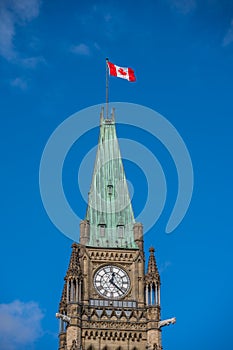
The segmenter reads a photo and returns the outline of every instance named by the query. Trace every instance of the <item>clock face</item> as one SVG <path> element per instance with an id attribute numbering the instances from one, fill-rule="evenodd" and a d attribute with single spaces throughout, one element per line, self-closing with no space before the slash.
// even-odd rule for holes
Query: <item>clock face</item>
<path id="1" fill-rule="evenodd" d="M 95 273 L 94 278 L 94 285 L 98 293 L 102 296 L 106 298 L 111 299 L 121 298 L 125 296 L 129 290 L 130 286 L 130 280 L 128 274 L 124 270 L 117 266 L 113 265 L 108 265 L 101 268 Z"/>

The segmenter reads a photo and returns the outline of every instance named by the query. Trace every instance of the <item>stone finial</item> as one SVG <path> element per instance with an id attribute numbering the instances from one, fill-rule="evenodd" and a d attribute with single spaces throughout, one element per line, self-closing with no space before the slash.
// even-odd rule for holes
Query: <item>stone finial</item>
<path id="1" fill-rule="evenodd" d="M 155 250 L 154 247 L 150 247 L 149 249 L 150 255 L 149 259 L 148 264 L 147 274 L 152 274 L 156 273 L 158 269 L 157 268 L 157 267 L 154 254 Z"/>
<path id="2" fill-rule="evenodd" d="M 66 276 L 74 276 L 74 277 L 79 275 L 80 274 L 80 270 L 79 253 L 79 247 L 77 243 L 73 243 L 72 246 L 72 251 L 70 260 L 69 265 Z"/>
<path id="3" fill-rule="evenodd" d="M 154 247 L 150 247 L 149 250 L 150 254 L 148 262 L 147 272 L 145 275 L 145 281 L 149 283 L 154 282 L 159 282 L 160 284 L 160 278 L 158 270 L 154 253 L 155 251 Z"/>

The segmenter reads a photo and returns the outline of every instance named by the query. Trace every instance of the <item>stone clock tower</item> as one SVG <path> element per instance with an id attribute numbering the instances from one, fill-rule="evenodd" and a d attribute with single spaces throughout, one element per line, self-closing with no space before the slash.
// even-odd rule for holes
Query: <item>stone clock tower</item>
<path id="1" fill-rule="evenodd" d="M 160 318 L 160 278 L 154 255 L 154 249 L 150 247 L 150 254 L 147 269 L 145 273 L 145 259 L 143 247 L 143 224 L 135 222 L 115 128 L 114 111 L 109 119 L 104 119 L 102 109 L 100 121 L 100 132 L 97 152 L 85 219 L 80 224 L 80 242 L 72 244 L 72 251 L 69 266 L 65 278 L 65 282 L 57 316 L 60 320 L 59 350 L 161 350 L 161 326 L 176 322 L 174 318 L 163 321 Z"/>

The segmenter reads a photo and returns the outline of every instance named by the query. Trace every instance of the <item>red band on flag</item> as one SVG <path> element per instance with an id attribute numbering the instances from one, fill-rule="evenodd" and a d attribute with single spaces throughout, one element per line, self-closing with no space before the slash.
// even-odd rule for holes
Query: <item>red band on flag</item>
<path id="1" fill-rule="evenodd" d="M 109 69 L 109 74 L 115 76 L 117 76 L 116 66 L 112 63 L 111 62 L 107 62 Z"/>
<path id="2" fill-rule="evenodd" d="M 129 81 L 133 81 L 131 82 L 136 81 L 136 76 L 135 78 L 134 70 L 130 68 L 128 68 Z"/>

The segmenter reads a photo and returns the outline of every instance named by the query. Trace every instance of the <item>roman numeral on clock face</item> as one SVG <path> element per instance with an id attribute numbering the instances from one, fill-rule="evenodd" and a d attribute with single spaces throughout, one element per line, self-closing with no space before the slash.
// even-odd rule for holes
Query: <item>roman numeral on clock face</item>
<path id="1" fill-rule="evenodd" d="M 130 288 L 130 280 L 127 272 L 120 267 L 115 265 L 105 265 L 98 269 L 94 276 L 94 285 L 97 292 L 105 298 L 112 299 L 116 299 L 124 297 L 128 292 Z"/>

